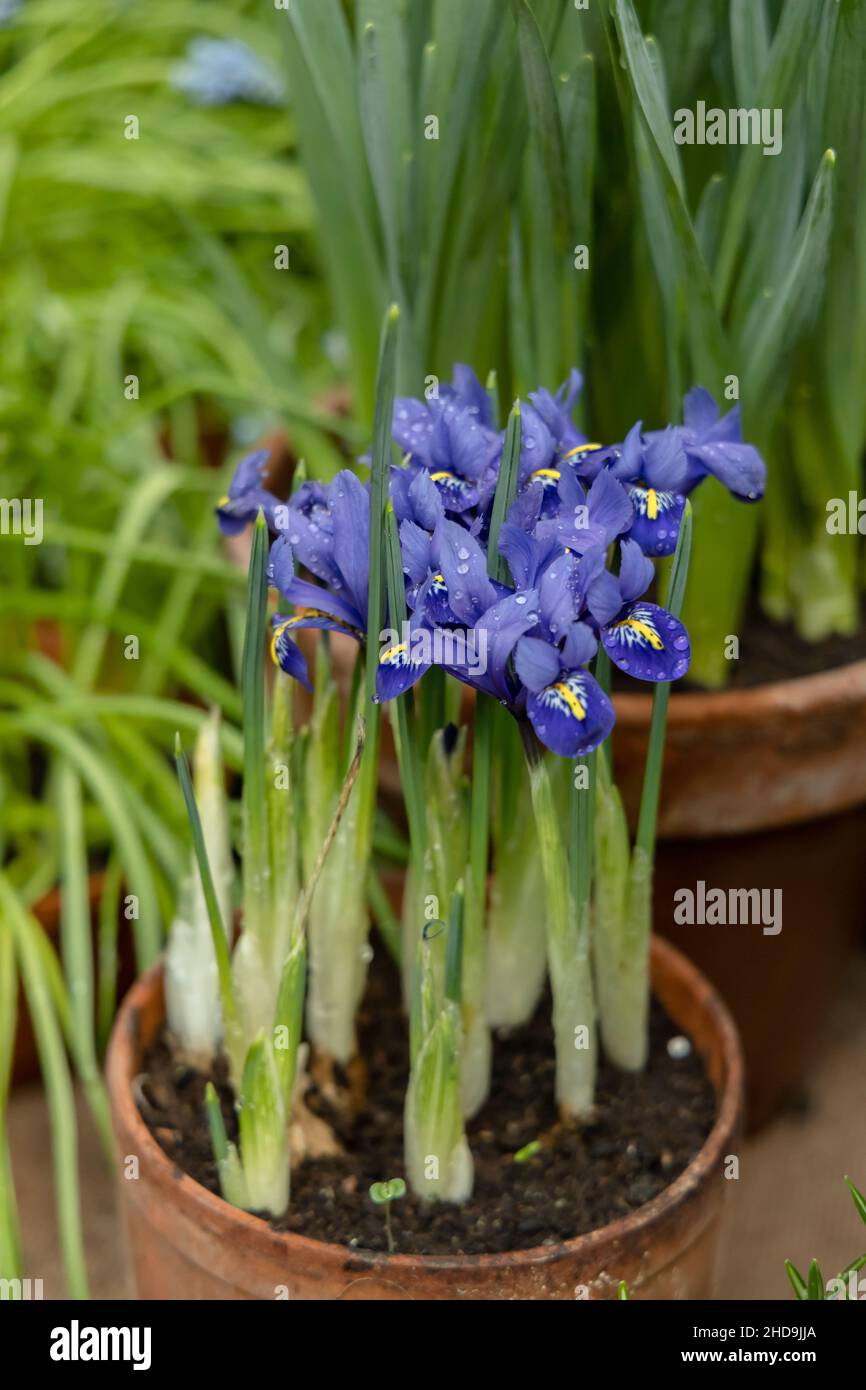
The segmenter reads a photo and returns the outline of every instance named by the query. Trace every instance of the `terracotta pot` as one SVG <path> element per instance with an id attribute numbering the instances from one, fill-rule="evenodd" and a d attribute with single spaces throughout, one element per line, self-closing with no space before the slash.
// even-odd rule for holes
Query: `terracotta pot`
<path id="1" fill-rule="evenodd" d="M 855 938 L 863 926 L 866 891 L 866 661 L 829 672 L 740 691 L 674 694 L 670 703 L 656 870 L 655 928 L 689 954 L 723 993 L 741 1032 L 746 1060 L 748 1125 L 754 1130 L 802 1092 L 808 1064 Z M 782 891 L 783 927 L 779 935 L 764 935 L 761 926 L 679 926 L 673 920 L 675 890 L 695 886 L 700 879 L 710 888 L 755 888 Z M 650 696 L 616 695 L 615 770 L 632 822 L 636 821 L 649 721 Z"/>
<path id="2" fill-rule="evenodd" d="M 718 838 L 813 821 L 866 804 L 866 660 L 825 673 L 741 690 L 673 695 L 670 704 L 659 831 L 664 838 Z M 614 742 L 617 779 L 627 806 L 635 813 L 639 802 L 651 702 L 647 694 L 616 694 L 617 721 Z"/>
<path id="3" fill-rule="evenodd" d="M 705 1061 L 718 1097 L 717 1121 L 707 1141 L 685 1172 L 661 1195 L 626 1218 L 562 1244 L 505 1254 L 468 1257 L 367 1254 L 345 1247 L 272 1231 L 265 1222 L 231 1207 L 174 1167 L 147 1130 L 133 1099 L 131 1082 L 141 1068 L 144 1051 L 160 1031 L 165 1016 L 161 973 L 157 968 L 136 983 L 119 1012 L 108 1053 L 108 1080 L 119 1158 L 138 1157 L 138 1180 L 120 1180 L 139 1298 L 150 1300 L 246 1299 L 359 1300 L 547 1299 L 614 1298 L 619 1279 L 625 1279 L 636 1299 L 707 1298 L 711 1293 L 727 1184 L 723 1172 L 725 1157 L 737 1149 L 743 1092 L 742 1061 L 735 1028 L 720 998 L 696 969 L 668 943 L 655 939 L 652 953 L 653 987 L 674 1021 L 691 1037 Z"/>

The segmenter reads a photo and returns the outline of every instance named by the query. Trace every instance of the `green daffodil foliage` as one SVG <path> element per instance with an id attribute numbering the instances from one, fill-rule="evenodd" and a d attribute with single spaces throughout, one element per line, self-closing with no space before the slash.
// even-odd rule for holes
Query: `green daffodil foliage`
<path id="1" fill-rule="evenodd" d="M 847 1265 L 836 1277 L 826 1281 L 817 1260 L 812 1258 L 805 1278 L 790 1260 L 786 1260 L 786 1270 L 796 1298 L 802 1301 L 846 1301 L 866 1298 L 866 1279 L 859 1273 L 866 1269 L 866 1252 Z M 866 1198 L 847 1176 L 845 1181 L 857 1212 L 862 1222 L 866 1225 Z"/>

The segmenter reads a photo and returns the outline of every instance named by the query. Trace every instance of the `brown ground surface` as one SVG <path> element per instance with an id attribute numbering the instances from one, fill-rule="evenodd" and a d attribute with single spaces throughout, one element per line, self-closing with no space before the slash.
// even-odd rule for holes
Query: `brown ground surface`
<path id="1" fill-rule="evenodd" d="M 729 1238 L 717 1291 L 718 1297 L 757 1300 L 789 1296 L 783 1264 L 786 1255 L 803 1268 L 814 1254 L 821 1261 L 827 1278 L 866 1248 L 866 1233 L 856 1218 L 841 1177 L 847 1172 L 866 1189 L 866 955 L 854 958 L 845 986 L 828 1021 L 808 1084 L 803 1111 L 785 1117 L 743 1145 L 740 1180 L 731 1190 Z M 15 1092 L 8 1118 L 28 1273 L 43 1278 L 46 1299 L 65 1296 L 54 1213 L 48 1119 L 40 1090 L 29 1086 Z M 99 1149 L 83 1108 L 79 1106 L 83 1176 L 83 1210 L 93 1297 L 108 1299 L 127 1297 L 122 1244 L 114 1209 L 113 1184 L 102 1163 Z M 809 1001 L 792 1001 L 792 1020 Z"/>

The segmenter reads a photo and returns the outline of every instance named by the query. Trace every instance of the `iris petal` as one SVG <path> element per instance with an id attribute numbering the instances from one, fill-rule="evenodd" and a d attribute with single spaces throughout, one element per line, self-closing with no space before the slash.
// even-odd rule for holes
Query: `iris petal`
<path id="1" fill-rule="evenodd" d="M 622 670 L 639 679 L 651 681 L 669 681 L 682 677 L 688 669 L 690 658 L 690 643 L 684 624 L 664 609 L 652 603 L 638 602 L 625 607 L 614 622 L 601 629 L 601 640 L 612 661 Z"/>
<path id="2" fill-rule="evenodd" d="M 566 757 L 582 756 L 591 752 L 605 740 L 613 728 L 616 717 L 611 702 L 590 673 L 583 670 L 561 672 L 558 679 L 539 692 L 530 694 L 527 701 L 527 714 L 540 741 L 558 755 Z"/>
<path id="3" fill-rule="evenodd" d="M 549 644 L 537 638 L 523 636 L 517 643 L 514 654 L 515 668 L 519 678 L 529 691 L 539 693 L 558 678 L 561 666 L 558 652 Z"/>
<path id="4" fill-rule="evenodd" d="M 289 634 L 292 624 L 283 618 L 278 617 L 274 619 L 275 624 L 271 642 L 271 654 L 274 661 L 281 669 L 304 686 L 310 692 L 312 688 L 308 675 L 306 658 Z"/>
<path id="5" fill-rule="evenodd" d="M 451 608 L 461 622 L 471 625 L 495 600 L 496 595 L 488 576 L 486 555 L 476 539 L 456 522 L 445 520 L 438 525 L 434 534 L 433 552 L 448 592 Z"/>
<path id="6" fill-rule="evenodd" d="M 360 638 L 363 634 L 364 625 L 360 614 L 352 606 L 336 595 L 308 581 L 295 577 L 288 581 L 281 591 L 285 599 L 296 606 L 315 611 L 320 611 L 333 620 L 335 625 L 351 631 Z"/>
<path id="7" fill-rule="evenodd" d="M 270 530 L 274 531 L 278 529 L 275 523 L 275 513 L 278 507 L 285 506 L 273 494 L 258 486 L 240 495 L 229 495 L 221 499 L 215 510 L 221 533 L 228 536 L 240 534 L 248 525 L 256 520 L 259 510 L 263 512 Z"/>
<path id="8" fill-rule="evenodd" d="M 329 489 L 330 508 L 333 520 L 334 558 L 352 603 L 366 624 L 369 577 L 369 536 L 370 504 L 369 491 L 351 471 L 344 470 L 337 474 Z"/>
<path id="9" fill-rule="evenodd" d="M 679 493 L 646 487 L 639 484 L 632 484 L 626 486 L 634 509 L 634 521 L 628 534 L 640 547 L 645 554 L 662 556 L 674 554 L 685 505 L 685 497 Z"/>
<path id="10" fill-rule="evenodd" d="M 421 678 L 430 667 L 430 661 L 422 658 L 423 647 L 413 640 L 413 633 L 420 632 L 420 628 L 410 628 L 408 639 L 396 643 L 379 653 L 376 681 L 377 694 L 380 701 L 387 702 L 406 692 Z M 433 637 L 427 630 L 428 638 Z"/>
<path id="11" fill-rule="evenodd" d="M 766 465 L 755 447 L 749 444 L 730 442 L 706 442 L 699 445 L 686 447 L 690 463 L 698 465 L 703 472 L 712 474 L 732 493 L 741 500 L 756 501 L 763 496 L 766 485 Z"/>

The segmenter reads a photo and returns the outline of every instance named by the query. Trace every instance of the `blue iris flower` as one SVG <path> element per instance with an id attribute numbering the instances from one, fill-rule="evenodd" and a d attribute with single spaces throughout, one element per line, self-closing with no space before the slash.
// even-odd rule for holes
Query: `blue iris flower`
<path id="1" fill-rule="evenodd" d="M 687 495 L 708 476 L 715 476 L 738 500 L 755 501 L 762 497 L 766 486 L 766 465 L 755 447 L 742 442 L 739 404 L 723 417 L 709 392 L 696 386 L 684 398 L 684 425 L 643 433 L 641 421 L 634 425 L 622 443 L 585 454 L 579 468 L 585 478 L 595 478 L 603 468 L 623 483 L 631 498 L 636 516 L 629 534 L 647 554 L 662 556 L 674 553 Z"/>
<path id="2" fill-rule="evenodd" d="M 285 506 L 286 524 L 271 549 L 268 572 L 269 583 L 289 602 L 302 610 L 294 616 L 275 615 L 273 619 L 272 656 L 282 669 L 309 688 L 306 660 L 291 637 L 296 630 L 321 629 L 343 632 L 360 642 L 365 641 L 368 609 L 369 491 L 348 469 L 341 471 L 327 487 L 315 483 L 305 484 Z M 323 582 L 322 586 L 299 577 L 295 571 L 296 560 Z"/>
<path id="3" fill-rule="evenodd" d="M 582 467 L 584 460 L 602 447 L 592 442 L 576 428 L 572 418 L 573 409 L 582 386 L 582 375 L 574 369 L 568 379 L 554 395 L 542 388 L 530 394 L 531 406 L 524 406 L 521 412 L 522 438 L 519 483 L 521 491 L 538 485 L 542 492 L 541 510 L 546 516 L 557 512 L 561 480 Z"/>
<path id="4" fill-rule="evenodd" d="M 255 521 L 259 511 L 263 511 L 270 530 L 277 530 L 277 509 L 286 505 L 265 487 L 264 482 L 270 455 L 268 450 L 259 450 L 250 454 L 239 463 L 227 495 L 220 499 L 216 509 L 218 524 L 223 534 L 231 536 L 241 533 L 248 524 Z"/>
<path id="5" fill-rule="evenodd" d="M 501 451 L 501 437 L 493 427 L 492 408 L 488 394 L 469 367 L 459 366 L 455 368 L 453 384 L 441 386 L 439 397 L 426 403 L 413 398 L 398 398 L 394 406 L 393 437 L 408 456 L 408 469 L 411 477 L 421 470 L 426 471 L 440 493 L 446 512 L 461 515 L 484 505 L 494 491 Z M 400 520 L 405 516 L 397 496 L 394 507 Z"/>
<path id="6" fill-rule="evenodd" d="M 688 467 L 685 491 L 689 492 L 707 476 L 713 475 L 738 499 L 752 502 L 762 498 L 766 487 L 766 465 L 755 446 L 742 442 L 741 411 L 738 403 L 724 416 L 710 393 L 702 387 L 695 387 L 684 397 L 684 423 L 679 432 Z"/>
<path id="7" fill-rule="evenodd" d="M 389 475 L 390 496 L 398 520 L 408 619 L 400 631 L 389 631 L 377 656 L 377 697 L 385 702 L 407 692 L 434 664 L 500 702 L 550 749 L 568 758 L 589 753 L 608 737 L 614 722 L 614 707 L 588 668 L 601 645 L 617 667 L 642 681 L 673 681 L 686 674 L 690 657 L 689 637 L 681 621 L 645 596 L 655 575 L 651 555 L 671 554 L 675 547 L 687 493 L 711 473 L 736 495 L 752 500 L 763 492 L 766 470 L 755 448 L 742 442 L 738 409 L 722 417 L 709 394 L 697 387 L 686 396 L 683 425 L 644 433 L 640 422 L 612 449 L 585 440 L 571 418 L 582 380 L 575 371 L 556 393 L 535 391 L 524 411 L 519 489 L 499 536 L 499 551 L 510 569 L 508 585 L 489 577 L 489 521 L 504 436 L 495 430 L 489 396 L 471 369 L 459 365 L 437 399 L 426 404 L 406 397 L 395 403 L 394 434 L 407 456 Z M 273 619 L 272 656 L 282 668 L 309 688 L 306 660 L 293 639 L 297 629 L 341 631 L 364 643 L 368 620 L 370 488 L 345 470 L 328 485 L 308 481 L 285 503 L 265 487 L 266 452 L 244 458 L 217 512 L 222 531 L 236 534 L 262 510 L 276 536 L 269 560 L 269 582 L 296 611 Z"/>

